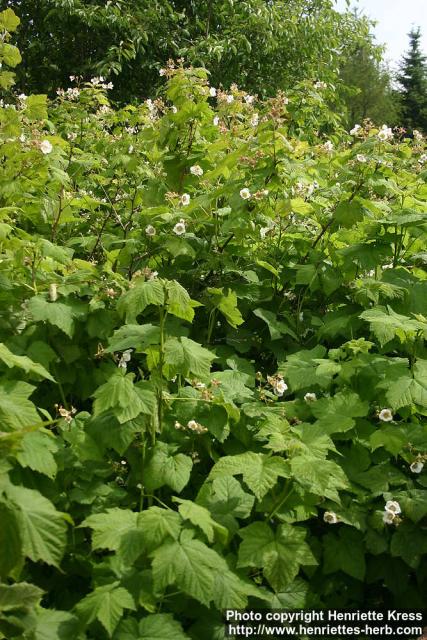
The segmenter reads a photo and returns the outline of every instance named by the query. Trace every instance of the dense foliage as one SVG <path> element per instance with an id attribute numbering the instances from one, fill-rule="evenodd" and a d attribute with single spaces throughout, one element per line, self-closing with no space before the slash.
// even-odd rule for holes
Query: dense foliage
<path id="1" fill-rule="evenodd" d="M 18 71 L 18 85 L 23 91 L 54 94 L 58 86 L 63 86 L 69 75 L 102 75 L 115 80 L 114 96 L 116 100 L 127 101 L 154 95 L 160 84 L 158 72 L 169 60 L 183 57 L 187 63 L 205 67 L 210 71 L 212 85 L 228 88 L 238 77 L 240 86 L 261 96 L 274 94 L 278 89 L 289 88 L 299 81 L 316 77 L 329 82 L 336 78 L 339 65 L 357 44 L 368 43 L 369 21 L 348 12 L 343 14 L 335 11 L 333 0 L 174 0 L 14 0 L 8 0 L 22 20 L 18 35 L 18 46 L 27 53 Z"/>
<path id="2" fill-rule="evenodd" d="M 305 83 L 262 103 L 235 87 L 226 94 L 209 87 L 205 70 L 170 66 L 164 71 L 164 98 L 114 110 L 109 104 L 107 83 L 102 78 L 78 79 L 48 106 L 44 95 L 18 96 L 0 106 L 0 451 L 0 638 L 36 640 L 223 639 L 221 610 L 226 607 L 421 607 L 427 587 L 426 489 L 427 403 L 426 145 L 421 134 L 410 140 L 387 128 L 355 127 L 348 135 L 327 108 L 330 85 Z M 10 86 L 20 55 L 8 37 L 18 22 L 10 9 L 0 15 L 0 86 Z"/>

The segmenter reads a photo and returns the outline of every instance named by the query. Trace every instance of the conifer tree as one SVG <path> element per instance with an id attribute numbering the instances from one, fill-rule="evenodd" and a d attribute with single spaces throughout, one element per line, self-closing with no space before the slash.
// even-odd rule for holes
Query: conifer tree
<path id="1" fill-rule="evenodd" d="M 427 133 L 427 68 L 426 64 L 427 58 L 422 52 L 421 47 L 421 33 L 420 28 L 410 30 L 409 37 L 410 41 L 409 46 L 409 51 L 403 57 L 400 67 L 400 72 L 397 78 L 402 88 L 401 95 L 401 102 L 403 122 L 402 123 L 405 127 L 411 130 L 416 129 L 420 129 Z"/>

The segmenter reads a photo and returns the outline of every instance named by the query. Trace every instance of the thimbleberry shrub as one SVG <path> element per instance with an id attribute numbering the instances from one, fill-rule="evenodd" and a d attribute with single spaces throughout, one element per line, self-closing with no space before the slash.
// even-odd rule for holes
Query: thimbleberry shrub
<path id="1" fill-rule="evenodd" d="M 327 107 L 324 82 L 304 83 L 263 103 L 234 86 L 226 92 L 209 86 L 206 70 L 170 64 L 164 74 L 165 90 L 157 99 L 117 109 L 109 102 L 110 80 L 74 78 L 49 105 L 44 95 L 14 96 L 12 68 L 21 57 L 9 40 L 18 23 L 11 9 L 0 14 L 0 84 L 4 93 L 0 114 L 0 638 L 59 640 L 154 638 L 221 638 L 223 608 L 418 607 L 426 590 L 427 332 L 427 176 L 425 139 L 365 122 L 347 133 Z"/>

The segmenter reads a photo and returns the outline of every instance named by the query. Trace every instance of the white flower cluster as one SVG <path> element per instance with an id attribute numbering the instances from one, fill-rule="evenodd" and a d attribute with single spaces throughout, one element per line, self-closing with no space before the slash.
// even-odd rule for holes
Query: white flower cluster
<path id="1" fill-rule="evenodd" d="M 381 141 L 387 141 L 392 139 L 393 138 L 393 134 L 392 129 L 385 124 L 383 124 L 380 130 L 377 135 L 377 138 Z"/>
<path id="2" fill-rule="evenodd" d="M 327 88 L 327 83 L 322 81 L 317 81 L 314 83 L 314 87 L 319 90 L 322 90 Z"/>
<path id="3" fill-rule="evenodd" d="M 273 389 L 274 394 L 278 396 L 278 397 L 282 397 L 284 393 L 288 388 L 288 386 L 285 382 L 280 374 L 277 374 L 273 376 L 267 376 L 267 382 Z"/>
<path id="4" fill-rule="evenodd" d="M 309 403 L 314 402 L 317 400 L 317 397 L 315 393 L 307 392 L 304 397 L 305 402 Z"/>
<path id="5" fill-rule="evenodd" d="M 333 143 L 329 140 L 322 145 L 322 148 L 328 153 L 332 153 L 334 149 L 334 147 Z"/>
<path id="6" fill-rule="evenodd" d="M 55 408 L 56 408 L 60 416 L 64 419 L 67 424 L 71 423 L 73 419 L 73 417 L 77 412 L 77 411 L 72 405 L 70 410 L 68 410 L 61 405 L 55 404 Z"/>
<path id="7" fill-rule="evenodd" d="M 426 163 L 427 163 L 427 154 L 423 154 L 419 157 L 418 162 L 421 166 L 422 165 Z"/>
<path id="8" fill-rule="evenodd" d="M 131 358 L 132 350 L 130 349 L 126 349 L 128 350 L 123 351 L 118 363 L 118 367 L 123 369 L 126 370 L 128 362 L 130 362 Z"/>
<path id="9" fill-rule="evenodd" d="M 418 474 L 422 471 L 424 467 L 424 462 L 423 464 L 422 460 L 415 460 L 410 466 L 411 473 L 412 472 Z"/>
<path id="10" fill-rule="evenodd" d="M 52 153 L 53 147 L 49 140 L 44 140 L 40 143 L 39 147 L 41 152 L 45 155 Z"/>
<path id="11" fill-rule="evenodd" d="M 80 89 L 76 87 L 72 88 L 69 88 L 66 90 L 59 88 L 56 92 L 58 96 L 66 98 L 72 101 L 77 100 L 79 100 L 78 99 L 80 95 Z"/>
<path id="12" fill-rule="evenodd" d="M 362 128 L 360 124 L 355 124 L 353 128 L 349 131 L 350 135 L 355 136 L 359 134 L 361 132 Z"/>
<path id="13" fill-rule="evenodd" d="M 423 140 L 423 134 L 418 130 L 414 129 L 413 132 L 413 136 L 415 141 L 416 140 L 418 142 Z"/>
<path id="14" fill-rule="evenodd" d="M 338 517 L 336 513 L 331 511 L 326 511 L 323 516 L 324 523 L 325 522 L 329 524 L 337 524 L 338 522 Z"/>
<path id="15" fill-rule="evenodd" d="M 175 225 L 173 228 L 173 232 L 178 236 L 183 235 L 186 233 L 186 229 L 185 220 L 183 219 L 179 219 L 181 220 L 177 223 Z"/>
<path id="16" fill-rule="evenodd" d="M 113 89 L 113 84 L 112 82 L 108 82 L 108 83 L 104 80 L 107 80 L 102 76 L 98 76 L 100 77 L 95 77 L 91 78 L 90 83 L 93 87 L 109 90 Z"/>
<path id="17" fill-rule="evenodd" d="M 299 196 L 304 198 L 308 198 L 312 196 L 315 190 L 319 188 L 319 183 L 315 180 L 310 184 L 306 184 L 300 181 L 296 182 L 294 186 L 291 187 L 291 192 L 293 196 Z"/>
<path id="18" fill-rule="evenodd" d="M 399 520 L 398 516 L 401 512 L 401 508 L 399 502 L 392 500 L 386 502 L 384 509 L 383 520 L 384 524 L 397 524 Z"/>
<path id="19" fill-rule="evenodd" d="M 386 422 L 392 422 L 394 417 L 390 409 L 386 408 L 380 411 L 378 416 L 380 420 Z"/>
<path id="20" fill-rule="evenodd" d="M 191 174 L 199 177 L 203 175 L 204 172 L 202 168 L 198 165 L 194 165 L 190 167 L 190 172 Z"/>
<path id="21" fill-rule="evenodd" d="M 188 421 L 187 425 L 185 426 L 180 423 L 181 422 L 176 421 L 174 427 L 175 425 L 175 429 L 184 431 L 188 430 L 199 435 L 203 434 L 209 431 L 208 430 L 208 429 L 193 419 L 193 420 Z"/>

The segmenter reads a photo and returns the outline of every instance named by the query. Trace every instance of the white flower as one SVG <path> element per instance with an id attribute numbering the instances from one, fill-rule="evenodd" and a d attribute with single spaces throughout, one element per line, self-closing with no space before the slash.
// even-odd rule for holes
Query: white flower
<path id="1" fill-rule="evenodd" d="M 360 163 L 366 163 L 367 161 L 367 157 L 365 155 L 361 154 L 357 154 L 356 156 L 356 160 Z"/>
<path id="2" fill-rule="evenodd" d="M 391 411 L 392 410 L 385 408 L 387 409 L 382 409 L 379 414 L 379 418 L 380 420 L 385 422 L 389 422 L 393 421 L 393 415 Z"/>
<path id="3" fill-rule="evenodd" d="M 327 83 L 326 83 L 322 81 L 317 81 L 314 83 L 314 87 L 317 89 L 323 89 L 327 88 Z"/>
<path id="4" fill-rule="evenodd" d="M 70 75 L 69 77 L 70 81 L 74 82 L 73 81 L 75 80 L 75 76 L 74 75 Z"/>
<path id="5" fill-rule="evenodd" d="M 350 130 L 349 134 L 354 136 L 357 135 L 362 128 L 361 125 L 357 124 Z"/>
<path id="6" fill-rule="evenodd" d="M 311 393 L 309 392 L 305 394 L 304 399 L 307 403 L 316 401 L 317 399 L 317 397 L 315 393 Z"/>
<path id="7" fill-rule="evenodd" d="M 378 139 L 381 141 L 386 141 L 392 138 L 393 138 L 393 134 L 392 129 L 388 127 L 384 124 L 381 129 L 377 135 Z"/>
<path id="8" fill-rule="evenodd" d="M 248 94 L 244 96 L 244 101 L 245 99 L 246 104 L 252 104 L 254 100 L 254 96 Z"/>
<path id="9" fill-rule="evenodd" d="M 395 519 L 395 514 L 389 511 L 385 511 L 383 515 L 383 522 L 386 524 L 393 524 Z"/>
<path id="10" fill-rule="evenodd" d="M 147 236 L 152 236 L 156 235 L 156 230 L 153 225 L 149 225 L 145 228 L 145 232 Z"/>
<path id="11" fill-rule="evenodd" d="M 209 95 L 212 97 L 216 97 L 217 93 L 216 88 L 214 87 L 210 87 L 209 91 Z"/>
<path id="12" fill-rule="evenodd" d="M 204 173 L 202 168 L 198 165 L 194 165 L 190 167 L 190 173 L 196 176 L 202 176 L 203 174 Z"/>
<path id="13" fill-rule="evenodd" d="M 41 151 L 44 155 L 49 154 L 52 152 L 53 148 L 52 144 L 47 140 L 43 140 L 40 144 L 40 149 Z"/>
<path id="14" fill-rule="evenodd" d="M 128 148 L 128 154 L 132 154 L 134 150 L 134 146 L 132 145 L 131 144 Z"/>
<path id="15" fill-rule="evenodd" d="M 251 196 L 251 194 L 248 188 L 245 187 L 240 190 L 240 197 L 245 200 L 249 199 Z"/>
<path id="16" fill-rule="evenodd" d="M 420 131 L 415 129 L 414 131 L 413 129 L 413 135 L 415 140 L 419 141 L 423 140 L 423 135 Z"/>
<path id="17" fill-rule="evenodd" d="M 261 239 L 265 239 L 266 235 L 271 231 L 271 228 L 269 227 L 261 227 L 260 230 L 260 235 Z"/>
<path id="18" fill-rule="evenodd" d="M 338 518 L 335 512 L 326 511 L 324 514 L 323 518 L 324 522 L 328 523 L 329 524 L 335 524 L 338 522 Z"/>
<path id="19" fill-rule="evenodd" d="M 234 102 L 234 96 L 232 94 L 228 94 L 226 97 L 226 101 L 229 105 L 230 104 Z"/>
<path id="20" fill-rule="evenodd" d="M 259 124 L 259 117 L 258 113 L 254 113 L 251 117 L 250 122 L 251 125 L 255 127 L 256 126 Z"/>
<path id="21" fill-rule="evenodd" d="M 218 126 L 219 122 L 219 118 L 220 117 L 216 116 L 213 118 L 213 122 L 214 126 Z"/>
<path id="22" fill-rule="evenodd" d="M 387 501 L 384 508 L 386 512 L 392 513 L 393 515 L 397 515 L 401 513 L 401 509 L 400 504 L 396 501 L 390 500 L 388 501 Z"/>
<path id="23" fill-rule="evenodd" d="M 26 136 L 22 133 L 19 137 L 19 139 L 21 143 L 25 143 L 26 141 Z"/>
<path id="24" fill-rule="evenodd" d="M 421 473 L 421 470 L 422 472 L 424 466 L 423 462 L 419 461 L 414 461 L 410 466 L 410 470 L 414 473 Z"/>
<path id="25" fill-rule="evenodd" d="M 329 153 L 333 151 L 334 147 L 333 143 L 332 142 L 328 140 L 323 145 L 323 149 Z"/>
<path id="26" fill-rule="evenodd" d="M 190 420 L 187 424 L 187 428 L 194 431 L 198 429 L 198 423 L 194 420 Z"/>
<path id="27" fill-rule="evenodd" d="M 164 76 L 166 74 L 166 70 L 163 68 L 162 67 L 159 71 L 159 75 L 162 76 Z"/>
<path id="28" fill-rule="evenodd" d="M 427 154 L 423 154 L 419 157 L 418 162 L 418 163 L 422 165 L 426 163 L 427 161 Z"/>
<path id="29" fill-rule="evenodd" d="M 123 352 L 121 357 L 118 363 L 118 367 L 126 370 L 127 368 L 127 364 L 131 359 L 132 349 L 128 349 Z"/>
<path id="30" fill-rule="evenodd" d="M 174 104 L 171 108 L 172 113 L 176 114 L 178 111 L 177 107 Z"/>
<path id="31" fill-rule="evenodd" d="M 288 388 L 287 384 L 285 383 L 283 379 L 279 379 L 275 382 L 274 387 L 274 392 L 277 396 L 281 397 Z"/>
<path id="32" fill-rule="evenodd" d="M 181 197 L 180 202 L 182 206 L 186 206 L 189 205 L 190 201 L 190 195 L 186 193 L 184 193 Z"/>
<path id="33" fill-rule="evenodd" d="M 186 233 L 186 229 L 185 222 L 182 218 L 178 223 L 176 223 L 173 229 L 174 233 L 177 235 L 182 235 Z"/>
<path id="34" fill-rule="evenodd" d="M 57 290 L 57 284 L 55 283 L 51 283 L 49 286 L 49 298 L 51 302 L 55 302 L 56 301 L 58 297 Z"/>

